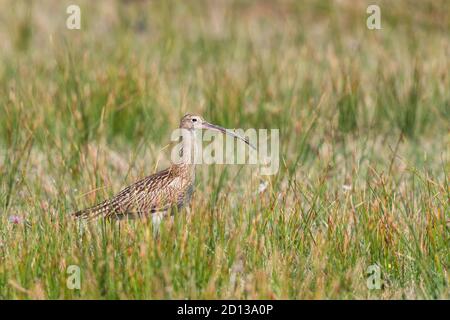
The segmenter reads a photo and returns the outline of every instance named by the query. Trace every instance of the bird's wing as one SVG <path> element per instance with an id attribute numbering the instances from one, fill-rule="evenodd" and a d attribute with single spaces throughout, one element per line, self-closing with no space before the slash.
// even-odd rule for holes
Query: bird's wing
<path id="1" fill-rule="evenodd" d="M 91 219 L 102 216 L 106 218 L 120 218 L 126 216 L 143 216 L 158 212 L 162 212 L 166 211 L 176 204 L 178 194 L 171 184 L 172 181 L 170 169 L 166 169 L 155 174 L 138 181 L 121 191 L 112 198 L 101 203 L 93 207 L 74 213 L 74 216 Z"/>

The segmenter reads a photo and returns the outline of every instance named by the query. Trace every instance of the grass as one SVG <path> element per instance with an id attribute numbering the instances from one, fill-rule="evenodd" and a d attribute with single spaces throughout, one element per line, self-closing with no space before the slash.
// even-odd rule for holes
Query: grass
<path id="1" fill-rule="evenodd" d="M 449 3 L 445 1 L 378 1 L 382 14 L 382 30 L 368 30 L 365 26 L 367 2 L 327 1 L 229 1 L 158 2 L 142 1 L 76 1 L 82 9 L 82 29 L 74 32 L 65 28 L 67 1 L 32 2 L 7 0 L 2 2 L 0 16 L 0 299 L 158 299 L 162 298 L 315 299 L 449 299 L 450 195 L 450 76 Z M 181 116 L 188 112 L 202 114 L 207 120 L 230 128 L 280 128 L 280 169 L 275 176 L 259 177 L 254 166 L 216 165 L 199 167 L 190 219 L 183 214 L 163 223 L 158 237 L 154 236 L 151 224 L 142 221 L 77 223 L 68 214 L 106 198 L 137 179 L 169 165 L 170 149 L 165 148 Z M 378 291 L 367 289 L 367 268 L 372 265 L 380 266 L 383 285 Z M 81 290 L 71 290 L 66 286 L 68 265 L 81 267 Z M 259 183 L 268 182 L 268 189 L 258 194 Z M 19 216 L 19 224 L 10 220 Z"/>

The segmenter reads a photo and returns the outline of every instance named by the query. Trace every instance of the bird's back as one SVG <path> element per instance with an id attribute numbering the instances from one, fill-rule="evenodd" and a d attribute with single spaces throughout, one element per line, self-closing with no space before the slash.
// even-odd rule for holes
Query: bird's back
<path id="1" fill-rule="evenodd" d="M 193 170 L 187 167 L 173 166 L 169 168 L 142 179 L 124 189 L 113 197 L 93 207 L 79 211 L 74 213 L 74 216 L 91 219 L 98 217 L 113 218 L 138 217 L 147 216 L 159 212 L 166 212 L 174 207 L 180 208 L 189 202 L 192 193 L 194 181 Z"/>

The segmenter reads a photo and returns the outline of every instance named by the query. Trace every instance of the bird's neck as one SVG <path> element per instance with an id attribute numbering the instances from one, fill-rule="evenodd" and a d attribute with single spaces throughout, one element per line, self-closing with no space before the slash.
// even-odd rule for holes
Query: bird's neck
<path id="1" fill-rule="evenodd" d="M 186 171 L 191 171 L 193 172 L 195 168 L 196 158 L 198 150 L 196 139 L 196 135 L 195 131 L 185 131 L 181 137 L 181 147 L 179 151 L 179 155 L 180 157 L 177 162 L 173 164 L 174 169 Z"/>

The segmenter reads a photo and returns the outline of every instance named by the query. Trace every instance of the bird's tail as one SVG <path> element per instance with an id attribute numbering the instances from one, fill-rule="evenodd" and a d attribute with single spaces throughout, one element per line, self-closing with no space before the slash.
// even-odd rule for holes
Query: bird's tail
<path id="1" fill-rule="evenodd" d="M 110 208 L 110 201 L 106 201 L 92 207 L 88 208 L 72 213 L 73 218 L 78 218 L 91 220 L 104 215 L 109 212 Z"/>

